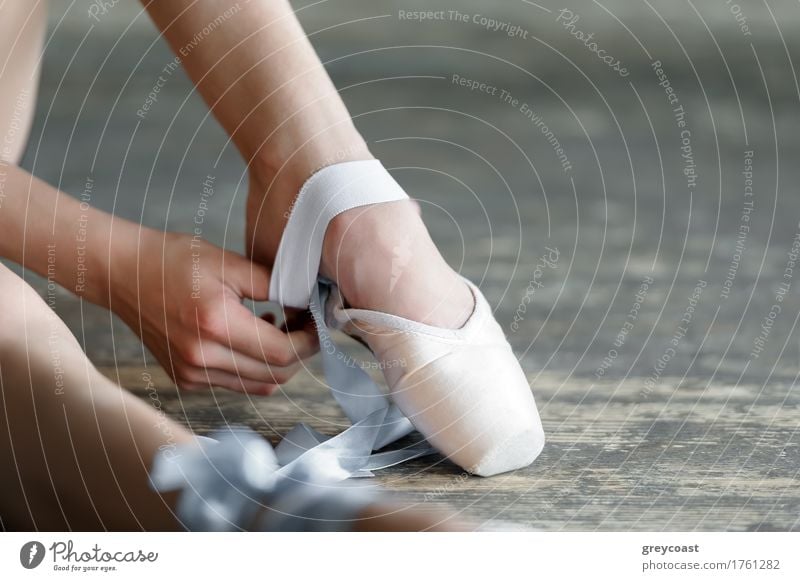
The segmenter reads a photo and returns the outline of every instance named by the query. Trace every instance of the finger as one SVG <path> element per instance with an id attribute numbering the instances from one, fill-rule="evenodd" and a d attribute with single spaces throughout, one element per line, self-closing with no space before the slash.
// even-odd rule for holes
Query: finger
<path id="1" fill-rule="evenodd" d="M 225 279 L 237 292 L 239 296 L 256 301 L 265 301 L 269 299 L 270 270 L 261 264 L 252 261 L 240 255 L 231 253 L 226 255 L 225 271 L 226 275 Z"/>
<path id="2" fill-rule="evenodd" d="M 181 390 L 189 392 L 207 391 L 209 388 L 209 384 L 203 384 L 185 381 L 181 380 L 177 380 L 176 384 Z"/>
<path id="3" fill-rule="evenodd" d="M 255 395 L 270 395 L 278 389 L 277 385 L 263 381 L 256 381 L 240 377 L 235 374 L 222 370 L 207 368 L 194 368 L 184 374 L 184 379 L 178 385 L 182 388 L 192 390 L 203 390 L 213 387 L 222 387 L 233 391 Z"/>
<path id="4" fill-rule="evenodd" d="M 250 380 L 280 384 L 287 382 L 300 368 L 299 363 L 284 367 L 268 364 L 261 360 L 253 358 L 245 354 L 235 352 L 221 344 L 213 343 L 203 343 L 203 353 L 206 367 L 221 370 Z"/>
<path id="5" fill-rule="evenodd" d="M 221 387 L 236 392 L 260 396 L 269 396 L 279 389 L 279 386 L 275 384 L 255 381 L 244 378 L 219 370 L 213 370 L 209 369 L 209 382 L 212 387 Z"/>
<path id="6" fill-rule="evenodd" d="M 287 367 L 316 353 L 318 349 L 318 341 L 316 333 L 306 329 L 286 333 L 253 314 L 246 306 L 238 304 L 230 304 L 225 310 L 226 323 L 225 328 L 225 337 L 216 339 L 233 350 L 259 360 L 282 367 Z"/>

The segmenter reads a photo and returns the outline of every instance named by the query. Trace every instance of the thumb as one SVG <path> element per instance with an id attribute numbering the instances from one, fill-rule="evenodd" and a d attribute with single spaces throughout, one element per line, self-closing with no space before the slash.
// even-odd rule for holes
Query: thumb
<path id="1" fill-rule="evenodd" d="M 269 296 L 270 269 L 263 265 L 252 261 L 240 255 L 235 255 L 235 257 L 226 269 L 226 277 L 228 281 L 235 289 L 241 297 L 257 301 L 267 301 Z"/>

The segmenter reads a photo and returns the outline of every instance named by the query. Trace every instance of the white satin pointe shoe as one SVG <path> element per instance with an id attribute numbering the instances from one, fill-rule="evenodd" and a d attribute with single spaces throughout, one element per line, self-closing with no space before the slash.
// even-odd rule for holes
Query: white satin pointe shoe
<path id="1" fill-rule="evenodd" d="M 456 330 L 437 328 L 400 317 L 368 310 L 343 308 L 338 292 L 332 293 L 325 304 L 325 317 L 331 325 L 365 342 L 381 363 L 394 402 L 430 443 L 455 463 L 471 473 L 488 476 L 527 466 L 538 456 L 544 445 L 543 429 L 529 384 L 486 300 L 477 287 L 467 281 L 475 299 L 475 308 L 465 325 Z M 330 221 L 341 212 L 364 205 L 408 199 L 404 191 L 377 160 L 339 163 L 324 168 L 307 180 L 295 201 L 278 249 L 269 290 L 270 299 L 284 306 L 307 308 L 317 283 L 324 236 Z"/>
<path id="2" fill-rule="evenodd" d="M 421 434 L 439 451 L 468 472 L 482 476 L 490 476 L 528 466 L 543 451 L 544 432 L 529 384 L 502 330 L 494 318 L 489 304 L 476 286 L 465 280 L 475 298 L 475 308 L 465 325 L 455 330 L 439 328 L 381 312 L 344 307 L 339 292 L 334 292 L 327 304 L 326 318 L 329 325 L 363 341 L 371 350 L 381 365 L 393 400 Z"/>

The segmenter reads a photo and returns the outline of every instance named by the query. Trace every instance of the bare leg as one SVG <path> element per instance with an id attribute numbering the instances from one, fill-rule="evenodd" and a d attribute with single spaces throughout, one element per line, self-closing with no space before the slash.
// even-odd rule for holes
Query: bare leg
<path id="1" fill-rule="evenodd" d="M 3 89 L 0 93 L 0 163 L 18 163 L 24 151 L 34 112 L 39 74 L 39 64 L 46 25 L 46 0 L 34 0 L 30 2 L 0 2 L 0 85 Z"/>
<path id="2" fill-rule="evenodd" d="M 272 265 L 292 203 L 305 180 L 319 169 L 336 161 L 366 160 L 372 156 L 286 0 L 245 3 L 188 54 L 179 53 L 199 30 L 216 20 L 231 6 L 222 0 L 156 0 L 145 3 L 153 19 L 182 59 L 183 65 L 249 165 L 251 177 L 247 211 L 248 250 L 257 261 Z M 353 306 L 388 312 L 439 326 L 459 327 L 474 307 L 471 293 L 440 255 L 412 202 L 400 202 L 347 211 L 335 220 L 326 237 L 322 266 L 323 274 L 336 280 L 345 298 Z M 389 293 L 393 257 L 399 250 L 407 258 L 407 266 Z"/>
<path id="3" fill-rule="evenodd" d="M 38 295 L 21 279 L 0 264 L 0 294 L 4 297 L 0 310 L 0 393 L 3 397 L 0 426 L 0 512 L 6 527 L 49 530 L 146 529 L 173 529 L 179 527 L 171 513 L 169 498 L 164 499 L 149 488 L 148 471 L 159 448 L 192 441 L 191 434 L 175 422 L 162 418 L 150 407 L 102 376 L 86 358 L 75 338 Z"/>

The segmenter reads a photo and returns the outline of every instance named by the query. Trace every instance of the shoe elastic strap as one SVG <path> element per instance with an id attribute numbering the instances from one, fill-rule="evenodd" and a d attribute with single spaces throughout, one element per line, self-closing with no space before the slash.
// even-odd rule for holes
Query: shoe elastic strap
<path id="1" fill-rule="evenodd" d="M 307 308 L 314 288 L 317 282 L 325 234 L 332 219 L 344 211 L 365 205 L 409 199 L 404 191 L 378 160 L 367 160 L 341 163 L 325 167 L 310 177 L 302 187 L 291 210 L 286 227 L 282 236 L 271 275 L 269 299 L 285 307 Z"/>

